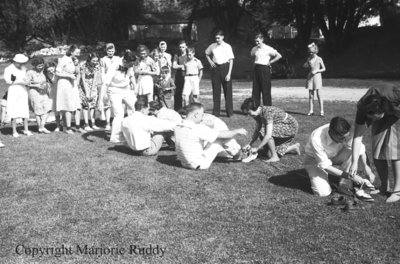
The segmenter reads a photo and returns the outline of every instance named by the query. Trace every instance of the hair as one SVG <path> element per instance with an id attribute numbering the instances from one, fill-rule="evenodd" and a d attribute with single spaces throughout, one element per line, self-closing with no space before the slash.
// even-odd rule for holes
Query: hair
<path id="1" fill-rule="evenodd" d="M 165 71 L 170 72 L 170 70 L 168 66 L 162 66 L 160 72 L 161 72 Z"/>
<path id="2" fill-rule="evenodd" d="M 77 46 L 75 45 L 71 45 L 67 51 L 66 54 L 68 57 L 72 55 L 72 54 L 77 48 Z"/>
<path id="3" fill-rule="evenodd" d="M 163 45 L 167 46 L 167 43 L 164 41 L 160 41 L 159 43 L 159 47 L 161 47 Z"/>
<path id="4" fill-rule="evenodd" d="M 333 118 L 332 119 L 330 122 L 329 129 L 339 135 L 343 136 L 349 132 L 351 128 L 351 126 L 347 120 L 341 117 L 338 116 Z"/>
<path id="5" fill-rule="evenodd" d="M 264 39 L 264 35 L 261 33 L 257 33 L 256 35 L 255 33 L 254 39 Z"/>
<path id="6" fill-rule="evenodd" d="M 112 43 L 107 43 L 106 46 L 106 51 L 110 49 L 115 49 L 115 45 Z"/>
<path id="7" fill-rule="evenodd" d="M 380 114 L 384 112 L 384 101 L 382 97 L 376 94 L 372 95 L 370 95 L 364 98 L 364 100 L 360 101 L 357 106 L 357 108 L 360 112 L 365 113 L 368 115 Z"/>
<path id="8" fill-rule="evenodd" d="M 148 102 L 147 97 L 138 97 L 137 101 L 136 101 L 134 106 L 136 111 L 140 111 L 145 108 L 148 108 L 149 107 L 149 103 Z"/>
<path id="9" fill-rule="evenodd" d="M 311 43 L 307 46 L 309 51 L 310 51 L 316 54 L 319 52 L 319 49 L 317 45 L 313 42 Z"/>
<path id="10" fill-rule="evenodd" d="M 150 112 L 151 111 L 155 111 L 160 110 L 163 106 L 160 102 L 156 101 L 153 101 L 149 103 Z"/>
<path id="11" fill-rule="evenodd" d="M 35 67 L 38 65 L 43 64 L 45 63 L 43 57 L 34 57 L 31 62 L 31 64 L 34 68 Z"/>
<path id="12" fill-rule="evenodd" d="M 160 54 L 160 52 L 159 48 L 156 48 L 152 50 L 150 54 L 153 59 L 159 54 Z"/>
<path id="13" fill-rule="evenodd" d="M 241 106 L 241 111 L 244 112 L 248 112 L 250 110 L 254 111 L 258 109 L 259 104 L 257 100 L 253 98 L 249 98 L 245 99 Z"/>
<path id="14" fill-rule="evenodd" d="M 129 49 L 125 50 L 125 51 L 123 55 L 123 60 L 128 63 L 133 62 L 137 61 L 136 60 L 136 57 L 134 53 L 130 50 Z"/>
<path id="15" fill-rule="evenodd" d="M 92 52 L 87 55 L 87 59 L 86 61 L 87 63 L 91 63 L 91 60 L 94 58 L 99 58 L 97 53 L 96 52 Z"/>
<path id="16" fill-rule="evenodd" d="M 148 47 L 142 44 L 140 44 L 137 48 L 137 52 L 139 53 L 143 51 L 146 51 L 147 54 L 149 54 L 149 49 L 147 48 Z"/>
<path id="17" fill-rule="evenodd" d="M 224 34 L 223 30 L 219 30 L 221 29 L 215 31 L 214 36 L 224 36 Z"/>
<path id="18" fill-rule="evenodd" d="M 187 44 L 185 40 L 180 40 L 178 44 L 178 46 L 182 44 L 186 44 L 185 45 Z"/>
<path id="19" fill-rule="evenodd" d="M 195 52 L 195 48 L 193 47 L 188 47 L 187 50 L 188 54 L 189 52 L 194 54 Z"/>
<path id="20" fill-rule="evenodd" d="M 50 78 L 48 69 L 52 67 L 56 68 L 56 63 L 54 62 L 47 62 L 44 67 L 44 71 L 43 71 L 46 77 L 46 80 L 51 83 L 53 83 L 53 80 Z"/>
<path id="21" fill-rule="evenodd" d="M 192 113 L 200 109 L 204 108 L 203 104 L 195 102 L 194 102 L 190 104 L 186 107 L 186 112 L 187 114 Z"/>

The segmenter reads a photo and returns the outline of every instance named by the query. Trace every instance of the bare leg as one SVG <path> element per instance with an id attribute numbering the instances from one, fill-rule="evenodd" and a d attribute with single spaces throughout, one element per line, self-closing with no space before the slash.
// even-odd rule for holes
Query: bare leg
<path id="1" fill-rule="evenodd" d="M 380 190 L 384 193 L 388 191 L 389 184 L 388 179 L 388 165 L 386 160 L 378 160 L 374 159 L 374 163 L 381 181 L 381 185 Z"/>
<path id="2" fill-rule="evenodd" d="M 28 125 L 28 118 L 23 118 L 24 126 L 24 131 L 28 131 L 29 130 Z"/>
<path id="3" fill-rule="evenodd" d="M 77 109 L 75 112 L 75 124 L 76 128 L 79 128 L 80 126 L 81 113 L 80 109 Z"/>
<path id="4" fill-rule="evenodd" d="M 45 128 L 45 124 L 47 123 L 47 121 L 49 114 L 48 113 L 44 113 L 46 114 L 42 115 L 41 120 L 42 118 L 42 128 L 46 129 Z"/>
<path id="5" fill-rule="evenodd" d="M 92 107 L 89 111 L 89 116 L 91 121 L 92 127 L 95 126 L 95 122 L 94 113 L 95 109 L 93 108 Z"/>
<path id="6" fill-rule="evenodd" d="M 85 127 L 89 126 L 88 110 L 89 109 L 83 109 L 83 115 Z"/>
<path id="7" fill-rule="evenodd" d="M 273 138 L 271 138 L 267 143 L 268 147 L 271 152 L 272 156 L 267 160 L 264 162 L 276 162 L 280 160 L 280 159 L 277 154 L 275 146 L 275 143 Z"/>
<path id="8" fill-rule="evenodd" d="M 70 129 L 71 125 L 72 116 L 72 112 L 68 111 L 65 111 L 64 114 L 65 120 L 64 122 L 67 129 Z"/>
<path id="9" fill-rule="evenodd" d="M 37 115 L 35 116 L 38 128 L 38 131 L 41 132 L 42 128 L 42 123 L 41 116 Z"/>
<path id="10" fill-rule="evenodd" d="M 111 117 L 111 108 L 108 108 L 103 111 L 105 111 L 106 125 L 106 126 L 110 127 L 111 123 L 110 121 Z"/>
<path id="11" fill-rule="evenodd" d="M 394 177 L 394 183 L 393 192 L 400 191 L 400 160 L 393 160 L 392 162 L 392 166 Z"/>
<path id="12" fill-rule="evenodd" d="M 183 98 L 183 105 L 184 107 L 188 105 L 189 105 L 190 96 L 188 95 L 183 95 L 182 98 L 183 96 L 182 100 Z"/>
<path id="13" fill-rule="evenodd" d="M 61 116 L 60 112 L 55 112 L 56 129 L 57 130 L 59 130 L 61 126 Z"/>
<path id="14" fill-rule="evenodd" d="M 310 90 L 309 93 L 309 111 L 308 115 L 309 115 L 313 114 L 314 102 L 313 104 L 314 100 L 314 91 Z"/>
<path id="15" fill-rule="evenodd" d="M 288 147 L 285 153 L 286 154 L 290 153 L 293 154 L 299 155 L 301 154 L 300 149 L 300 143 L 295 143 L 297 144 L 294 144 Z"/>
<path id="16" fill-rule="evenodd" d="M 320 90 L 318 90 L 316 91 L 319 104 L 320 108 L 320 111 L 321 115 L 324 115 L 324 110 L 323 99 L 321 95 L 320 94 Z"/>
<path id="17" fill-rule="evenodd" d="M 12 120 L 11 121 L 13 134 L 17 134 L 16 123 L 16 118 L 12 118 Z"/>

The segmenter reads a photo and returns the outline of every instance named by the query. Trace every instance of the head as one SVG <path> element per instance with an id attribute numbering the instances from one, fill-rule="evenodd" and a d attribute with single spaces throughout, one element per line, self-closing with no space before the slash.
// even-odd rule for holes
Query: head
<path id="1" fill-rule="evenodd" d="M 161 52 L 165 52 L 167 49 L 167 43 L 165 41 L 161 41 L 159 44 L 159 48 Z"/>
<path id="2" fill-rule="evenodd" d="M 160 57 L 160 50 L 157 48 L 156 48 L 152 50 L 151 55 L 152 58 L 157 61 Z"/>
<path id="3" fill-rule="evenodd" d="M 125 50 L 122 61 L 124 67 L 129 68 L 133 66 L 135 61 L 136 61 L 136 57 L 134 53 L 130 50 Z"/>
<path id="4" fill-rule="evenodd" d="M 253 98 L 248 98 L 246 99 L 245 99 L 241 106 L 241 109 L 244 114 L 249 115 L 255 118 L 259 113 L 258 114 L 259 103 Z"/>
<path id="5" fill-rule="evenodd" d="M 319 51 L 318 47 L 314 42 L 310 44 L 306 47 L 308 48 L 308 53 L 311 55 L 317 54 Z"/>
<path id="6" fill-rule="evenodd" d="M 106 52 L 108 57 L 111 58 L 114 56 L 116 49 L 115 51 L 115 47 L 113 43 L 107 43 L 106 46 Z"/>
<path id="7" fill-rule="evenodd" d="M 329 127 L 329 135 L 334 142 L 339 143 L 343 143 L 347 141 L 350 135 L 350 132 L 351 126 L 347 120 L 341 117 L 333 117 L 331 121 Z"/>
<path id="8" fill-rule="evenodd" d="M 160 68 L 162 69 L 161 70 L 160 73 L 161 77 L 165 79 L 169 74 L 170 72 L 170 70 L 168 66 L 164 66 Z"/>
<path id="9" fill-rule="evenodd" d="M 194 58 L 195 54 L 195 48 L 193 47 L 188 47 L 187 50 L 187 55 L 189 60 L 192 60 Z"/>
<path id="10" fill-rule="evenodd" d="M 385 109 L 384 108 L 384 101 L 382 97 L 376 94 L 367 97 L 362 101 L 359 102 L 357 106 L 358 110 L 359 111 L 366 114 L 367 117 L 372 120 L 378 120 L 383 118 L 384 116 Z"/>
<path id="11" fill-rule="evenodd" d="M 259 46 L 264 42 L 264 37 L 262 33 L 258 33 L 257 35 L 256 33 L 254 40 L 256 45 Z"/>
<path id="12" fill-rule="evenodd" d="M 204 113 L 204 106 L 200 103 L 191 103 L 186 109 L 186 119 L 189 120 L 193 121 L 194 123 L 198 124 L 202 121 Z"/>
<path id="13" fill-rule="evenodd" d="M 78 57 L 80 54 L 80 49 L 75 45 L 71 45 L 66 53 L 67 56 L 74 58 Z"/>
<path id="14" fill-rule="evenodd" d="M 214 35 L 215 37 L 215 41 L 218 43 L 216 44 L 221 44 L 223 42 L 224 38 L 224 34 L 222 30 L 217 30 Z"/>
<path id="15" fill-rule="evenodd" d="M 41 57 L 36 57 L 32 59 L 31 64 L 34 68 L 36 71 L 41 72 L 44 70 L 45 63 L 43 58 Z"/>
<path id="16" fill-rule="evenodd" d="M 26 55 L 22 54 L 16 54 L 13 59 L 13 64 L 18 68 L 20 68 L 27 63 L 29 59 Z"/>
<path id="17" fill-rule="evenodd" d="M 147 47 L 147 46 L 141 44 L 141 45 L 138 46 L 137 50 L 138 56 L 141 58 L 139 59 L 143 59 L 147 57 L 149 53 L 149 51 Z"/>
<path id="18" fill-rule="evenodd" d="M 149 114 L 149 105 L 147 99 L 148 98 L 143 97 L 139 97 L 135 103 L 135 110 L 142 113 L 142 114 L 147 115 Z"/>
<path id="19" fill-rule="evenodd" d="M 79 62 L 78 58 L 77 57 L 73 57 L 71 56 L 73 62 L 75 66 L 78 66 Z"/>
<path id="20" fill-rule="evenodd" d="M 44 67 L 44 71 L 46 74 L 49 73 L 54 74 L 55 72 L 56 67 L 56 63 L 52 62 L 47 62 L 49 63 L 46 63 Z"/>
<path id="21" fill-rule="evenodd" d="M 88 54 L 86 62 L 90 65 L 93 66 L 97 66 L 99 63 L 99 59 L 97 53 L 93 52 L 92 52 Z"/>
<path id="22" fill-rule="evenodd" d="M 158 113 L 161 108 L 163 107 L 161 103 L 157 101 L 153 101 L 149 103 L 149 110 L 150 114 L 157 116 Z"/>
<path id="23" fill-rule="evenodd" d="M 180 41 L 178 46 L 180 55 L 182 55 L 186 54 L 187 50 L 187 45 L 185 41 L 183 40 Z"/>

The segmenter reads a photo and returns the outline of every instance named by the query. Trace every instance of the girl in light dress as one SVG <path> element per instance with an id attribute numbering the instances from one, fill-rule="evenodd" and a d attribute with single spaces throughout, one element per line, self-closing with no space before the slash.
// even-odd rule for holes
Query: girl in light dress
<path id="1" fill-rule="evenodd" d="M 29 99 L 27 86 L 29 83 L 27 75 L 26 64 L 29 60 L 28 57 L 22 54 L 16 54 L 13 59 L 13 63 L 4 69 L 4 79 L 6 83 L 10 85 L 8 89 L 7 106 L 6 110 L 9 118 L 11 118 L 12 128 L 13 137 L 20 137 L 17 131 L 16 122 L 16 118 L 23 118 L 24 128 L 23 134 L 29 136 L 33 135 L 31 131 L 28 130 L 29 108 Z"/>
<path id="2" fill-rule="evenodd" d="M 49 85 L 47 81 L 46 76 L 43 71 L 45 66 L 43 58 L 38 57 L 33 59 L 31 63 L 34 69 L 28 71 L 27 74 L 29 82 L 27 86 L 29 87 L 29 92 L 31 107 L 35 113 L 36 119 L 38 126 L 38 132 L 48 134 L 51 132 L 45 128 L 45 125 L 50 111 L 49 102 L 48 91 Z"/>
<path id="3" fill-rule="evenodd" d="M 314 115 L 314 94 L 316 92 L 320 107 L 320 115 L 324 117 L 324 112 L 323 99 L 320 91 L 322 88 L 322 77 L 321 73 L 326 70 L 324 63 L 321 57 L 317 56 L 318 51 L 318 47 L 315 43 L 311 43 L 308 47 L 309 56 L 306 62 L 302 67 L 309 69 L 309 72 L 307 76 L 306 89 L 310 90 L 309 91 L 309 111 L 307 115 Z"/>
<path id="4" fill-rule="evenodd" d="M 61 127 L 60 123 L 61 119 L 60 112 L 58 112 L 56 108 L 57 92 L 57 81 L 55 73 L 56 65 L 54 62 L 49 62 L 45 64 L 44 71 L 49 88 L 49 109 L 54 113 L 56 125 L 56 129 L 53 131 L 56 132 L 60 131 Z"/>
<path id="5" fill-rule="evenodd" d="M 137 95 L 142 95 L 147 97 L 148 102 L 153 101 L 153 93 L 154 85 L 152 76 L 156 76 L 159 75 L 159 68 L 157 64 L 149 55 L 149 49 L 144 45 L 139 45 L 137 49 L 138 54 L 139 58 L 134 69 L 136 74 L 138 75 L 137 84 Z"/>

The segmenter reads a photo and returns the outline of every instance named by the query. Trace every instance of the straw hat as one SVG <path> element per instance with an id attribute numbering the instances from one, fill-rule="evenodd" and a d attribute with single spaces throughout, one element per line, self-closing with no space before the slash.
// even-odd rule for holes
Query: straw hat
<path id="1" fill-rule="evenodd" d="M 13 59 L 14 62 L 19 63 L 26 63 L 29 59 L 28 57 L 23 54 L 16 54 Z"/>

